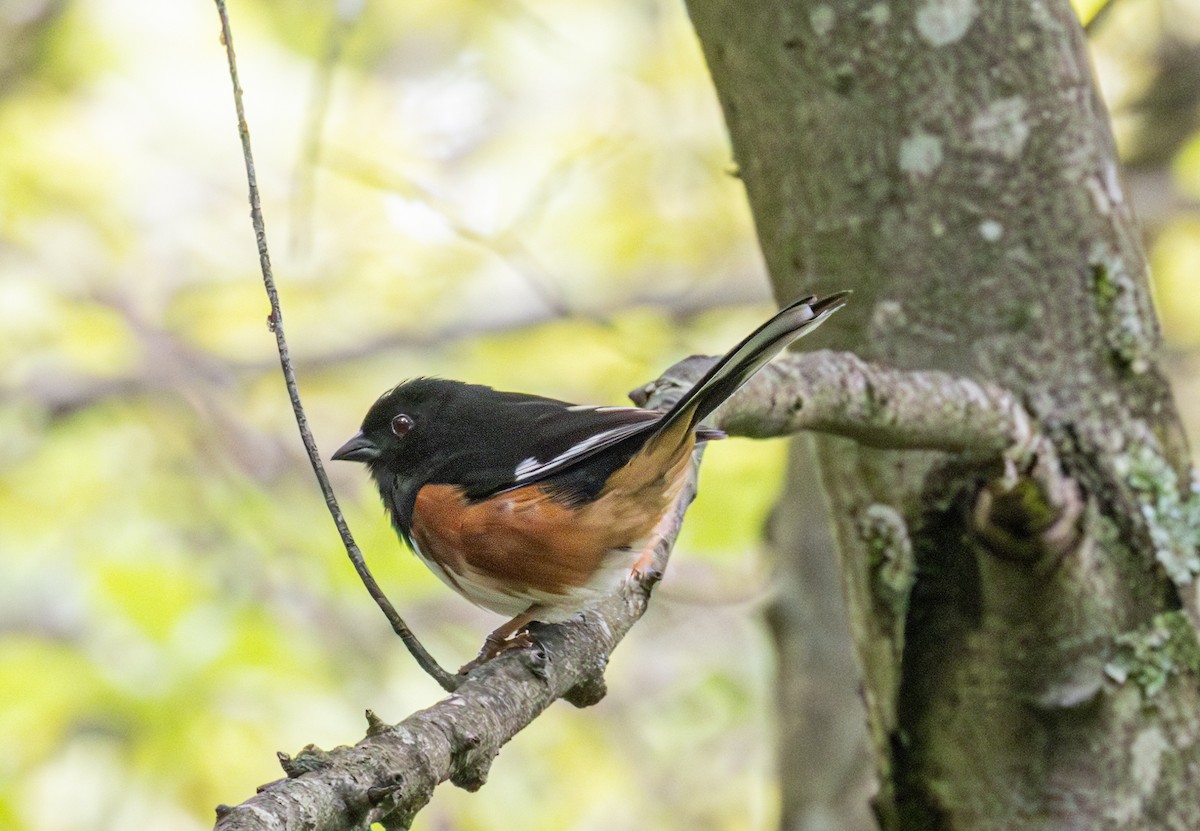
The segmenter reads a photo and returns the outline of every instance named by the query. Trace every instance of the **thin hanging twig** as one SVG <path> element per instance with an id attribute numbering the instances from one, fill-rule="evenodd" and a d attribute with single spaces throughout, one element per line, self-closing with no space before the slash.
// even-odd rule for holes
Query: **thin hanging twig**
<path id="1" fill-rule="evenodd" d="M 224 0 L 215 0 L 221 23 L 222 39 L 226 52 L 247 176 L 252 223 L 255 232 L 263 281 L 270 305 L 268 327 L 274 333 L 283 373 L 302 441 L 332 517 L 352 564 L 370 594 L 421 667 L 447 691 L 452 692 L 459 686 L 461 679 L 445 671 L 431 656 L 404 622 L 373 578 L 350 532 L 323 466 L 301 402 L 297 383 L 284 333 L 280 304 L 271 268 L 256 176 L 229 21 Z"/>

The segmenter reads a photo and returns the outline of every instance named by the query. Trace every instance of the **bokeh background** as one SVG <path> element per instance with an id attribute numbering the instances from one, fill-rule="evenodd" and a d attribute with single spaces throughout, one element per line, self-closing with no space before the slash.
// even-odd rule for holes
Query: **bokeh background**
<path id="1" fill-rule="evenodd" d="M 441 697 L 398 644 L 347 563 L 303 455 L 268 331 L 226 69 L 213 5 L 119 0 L 0 0 L 0 830 L 211 828 L 215 803 L 240 801 L 280 774 L 273 752 L 356 742 L 366 707 L 393 721 Z M 592 403 L 613 403 L 685 354 L 722 351 L 771 309 L 766 280 L 708 76 L 681 3 L 665 0 L 231 0 L 233 21 L 275 269 L 305 404 L 325 456 L 349 435 L 378 392 L 411 375 L 436 374 Z M 649 613 L 614 656 L 606 701 L 584 712 L 559 703 L 506 748 L 480 794 L 440 788 L 416 829 L 770 829 L 775 823 L 771 646 L 760 616 L 772 570 L 756 544 L 783 473 L 784 444 L 729 441 L 712 447 L 684 536 Z M 1117 0 L 1079 5 L 1092 27 L 1093 52 L 1127 163 L 1127 187 L 1145 221 L 1170 370 L 1193 437 L 1200 396 L 1200 0 Z M 448 592 L 399 546 L 360 467 L 333 465 L 334 483 L 378 579 L 434 653 L 452 667 L 470 657 L 497 620 Z"/>

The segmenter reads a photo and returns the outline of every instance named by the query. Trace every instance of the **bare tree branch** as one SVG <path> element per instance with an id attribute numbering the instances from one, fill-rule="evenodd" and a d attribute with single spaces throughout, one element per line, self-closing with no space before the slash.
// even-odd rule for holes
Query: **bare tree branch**
<path id="1" fill-rule="evenodd" d="M 604 694 L 603 672 L 612 650 L 646 609 L 647 593 L 639 588 L 628 599 L 614 596 L 580 620 L 536 629 L 540 650 L 512 650 L 483 666 L 451 696 L 393 726 L 386 726 L 369 716 L 369 734 L 353 748 L 339 748 L 327 753 L 310 747 L 292 759 L 281 758 L 290 777 L 265 786 L 258 794 L 236 808 L 218 807 L 218 831 L 248 831 L 252 829 L 304 829 L 335 831 L 364 828 L 373 822 L 383 822 L 389 827 L 406 827 L 415 813 L 427 803 L 437 785 L 448 780 L 471 791 L 485 783 L 489 767 L 499 748 L 560 697 L 582 707 L 597 702 Z"/>
<path id="2" fill-rule="evenodd" d="M 936 450 L 992 465 L 986 474 L 987 485 L 977 493 L 972 528 L 980 545 L 999 558 L 1046 570 L 1077 550 L 1083 538 L 1081 526 L 1085 505 L 1079 485 L 1064 472 L 1055 446 L 1012 392 L 996 385 L 938 371 L 903 371 L 869 363 L 851 353 L 827 351 L 791 354 L 765 367 L 715 413 L 715 424 L 727 434 L 758 438 L 788 435 L 805 430 L 841 435 L 873 448 L 900 450 Z M 632 392 L 630 397 L 637 402 L 667 386 L 686 388 L 706 371 L 717 358 L 694 356 L 676 365 L 661 379 Z"/>
<path id="3" fill-rule="evenodd" d="M 889 449 L 925 449 L 1008 458 L 1020 464 L 1031 462 L 1037 437 L 1034 422 L 1014 395 L 994 385 L 937 371 L 901 371 L 866 362 L 852 353 L 824 351 L 791 354 L 765 367 L 719 409 L 716 418 L 719 428 L 732 435 L 760 438 L 788 435 L 807 429 L 851 438 L 868 446 Z M 630 394 L 638 402 L 664 383 L 688 385 L 700 377 L 717 358 L 694 356 L 678 364 L 660 380 Z"/>

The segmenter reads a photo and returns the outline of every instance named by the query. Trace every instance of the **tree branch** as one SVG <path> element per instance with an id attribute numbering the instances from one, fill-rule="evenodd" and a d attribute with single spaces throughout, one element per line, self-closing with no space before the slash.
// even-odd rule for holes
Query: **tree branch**
<path id="1" fill-rule="evenodd" d="M 1014 394 L 996 385 L 938 371 L 902 371 L 867 362 L 852 353 L 825 351 L 791 354 L 765 367 L 715 413 L 715 425 L 730 435 L 760 438 L 781 436 L 807 430 L 843 436 L 874 448 L 900 450 L 936 450 L 1001 464 L 978 495 L 972 519 L 978 540 L 993 556 L 1045 570 L 1079 546 L 1084 503 L 1078 484 L 1064 472 L 1054 446 Z M 694 356 L 677 364 L 662 378 L 630 393 L 637 402 L 666 386 L 690 387 L 715 361 L 714 357 Z"/>
<path id="2" fill-rule="evenodd" d="M 854 354 L 826 350 L 791 354 L 765 367 L 717 411 L 716 425 L 731 435 L 759 438 L 782 436 L 808 429 L 843 436 L 872 447 L 888 449 L 926 449 L 983 456 L 1004 456 L 1021 465 L 1031 461 L 1037 437 L 1033 420 L 1013 394 L 997 386 L 937 371 L 901 371 L 866 362 Z M 630 394 L 637 402 L 665 383 L 690 385 L 717 359 L 695 355 L 676 365 L 662 378 Z"/>

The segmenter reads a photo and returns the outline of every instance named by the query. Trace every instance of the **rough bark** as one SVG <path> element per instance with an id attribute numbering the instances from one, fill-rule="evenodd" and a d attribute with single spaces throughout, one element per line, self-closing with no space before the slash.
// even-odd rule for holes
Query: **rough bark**
<path id="1" fill-rule="evenodd" d="M 884 829 L 1110 829 L 1200 828 L 1200 696 L 1196 642 L 1198 509 L 1179 422 L 1158 364 L 1159 341 L 1138 234 L 1121 188 L 1106 112 L 1094 86 L 1079 25 L 1067 0 L 987 4 L 969 0 L 764 0 L 751 8 L 731 0 L 689 0 L 688 4 L 718 91 L 778 297 L 854 287 L 853 304 L 816 337 L 898 369 L 946 372 L 1010 390 L 1047 440 L 1024 461 L 977 454 L 883 450 L 838 438 L 818 438 L 817 453 L 834 517 L 852 635 L 860 663 L 878 783 L 876 815 Z M 1046 483 L 1065 476 L 1077 497 L 1047 491 Z M 916 574 L 908 587 L 886 576 Z"/>
<path id="2" fill-rule="evenodd" d="M 868 806 L 874 787 L 869 742 L 859 697 L 860 675 L 852 650 L 838 563 L 826 503 L 815 465 L 811 464 L 809 440 L 802 437 L 794 442 L 787 489 L 794 499 L 775 508 L 767 528 L 767 547 L 775 563 L 772 581 L 775 592 L 766 616 L 776 649 L 776 683 L 778 775 L 780 792 L 780 828 L 784 831 L 868 831 L 876 826 Z"/>

